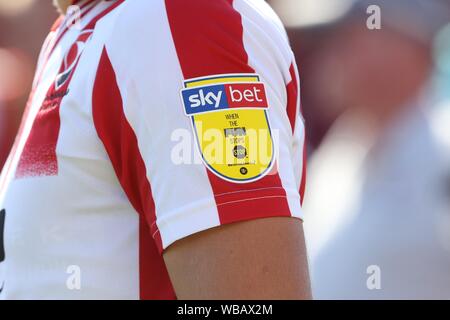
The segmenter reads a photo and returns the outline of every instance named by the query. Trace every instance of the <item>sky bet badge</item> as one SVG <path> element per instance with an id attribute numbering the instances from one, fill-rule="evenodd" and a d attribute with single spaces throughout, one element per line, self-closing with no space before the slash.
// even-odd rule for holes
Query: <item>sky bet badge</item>
<path id="1" fill-rule="evenodd" d="M 274 146 L 267 111 L 269 106 L 264 85 L 256 74 L 241 74 L 237 75 L 225 75 L 203 78 L 191 79 L 184 82 L 184 88 L 181 92 L 186 115 L 192 118 L 192 122 L 199 149 L 206 165 L 213 173 L 228 181 L 239 183 L 251 182 L 262 178 L 270 171 L 274 161 Z"/>

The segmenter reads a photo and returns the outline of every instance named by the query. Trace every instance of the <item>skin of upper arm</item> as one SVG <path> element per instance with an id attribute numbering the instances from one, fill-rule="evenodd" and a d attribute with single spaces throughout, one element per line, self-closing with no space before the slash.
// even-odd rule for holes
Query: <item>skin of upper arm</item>
<path id="1" fill-rule="evenodd" d="M 178 298 L 183 300 L 210 299 L 252 300 L 305 299 L 311 299 L 311 292 L 302 220 L 285 217 L 276 217 L 236 223 L 219 227 L 199 233 L 179 241 L 170 246 L 164 254 L 164 259 L 176 293 Z"/>

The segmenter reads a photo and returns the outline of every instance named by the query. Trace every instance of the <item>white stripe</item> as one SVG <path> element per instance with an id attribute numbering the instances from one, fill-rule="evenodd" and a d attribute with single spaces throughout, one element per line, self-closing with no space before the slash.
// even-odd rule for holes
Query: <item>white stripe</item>
<path id="1" fill-rule="evenodd" d="M 185 129 L 194 140 L 190 119 L 184 113 L 179 94 L 182 88 L 183 76 L 172 38 L 164 1 L 129 2 L 121 13 L 120 23 L 125 22 L 130 25 L 118 25 L 114 35 L 116 42 L 106 47 L 115 70 L 124 104 L 124 112 L 138 139 L 139 148 L 146 165 L 147 174 L 152 190 L 156 208 L 157 224 L 160 231 L 164 248 L 183 237 L 221 225 L 212 189 L 204 166 L 201 161 L 197 164 L 175 165 L 170 157 L 176 142 L 170 142 L 173 131 L 177 129 Z M 132 53 L 138 55 L 130 61 L 129 51 L 122 48 L 133 48 Z M 127 30 L 141 30 L 138 34 Z M 147 41 L 141 39 L 152 39 Z"/>
<path id="2" fill-rule="evenodd" d="M 299 88 L 297 98 L 297 116 L 295 124 L 294 133 L 293 159 L 294 169 L 296 175 L 296 179 L 298 187 L 298 191 L 300 188 L 303 176 L 303 163 L 304 159 L 303 155 L 304 151 L 304 144 L 306 143 L 305 126 L 305 121 L 301 112 L 301 100 L 300 79 L 297 66 L 295 59 L 294 58 L 293 65 L 294 63 L 295 73 L 296 77 Z"/>
<path id="3" fill-rule="evenodd" d="M 286 40 L 284 33 L 280 31 L 278 20 L 272 10 L 264 1 L 248 0 L 234 0 L 234 8 L 241 14 L 244 31 L 244 46 L 249 58 L 249 65 L 261 76 L 261 80 L 265 83 L 268 95 L 269 105 L 269 118 L 273 131 L 278 130 L 279 135 L 278 152 L 279 175 L 283 186 L 288 194 L 287 199 L 292 216 L 299 217 L 303 216 L 300 202 L 298 181 L 298 159 L 294 159 L 294 141 L 291 126 L 286 112 L 287 102 L 286 84 L 291 80 L 289 69 L 293 59 L 292 52 Z M 294 194 L 291 190 L 297 190 Z"/>

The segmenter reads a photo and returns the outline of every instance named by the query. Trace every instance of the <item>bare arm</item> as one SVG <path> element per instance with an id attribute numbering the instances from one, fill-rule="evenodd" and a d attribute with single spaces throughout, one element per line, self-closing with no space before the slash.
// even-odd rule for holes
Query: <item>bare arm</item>
<path id="1" fill-rule="evenodd" d="M 256 220 L 223 226 L 197 234 L 177 242 L 166 251 L 164 258 L 177 295 L 179 299 L 311 299 L 311 294 L 302 222 L 298 219 L 281 217 Z"/>

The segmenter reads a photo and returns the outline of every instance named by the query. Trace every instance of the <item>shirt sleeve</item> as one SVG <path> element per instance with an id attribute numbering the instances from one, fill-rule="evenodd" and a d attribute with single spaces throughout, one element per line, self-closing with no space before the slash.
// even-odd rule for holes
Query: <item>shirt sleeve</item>
<path id="1" fill-rule="evenodd" d="M 157 245 L 161 252 L 176 241 L 202 231 L 222 225 L 247 220 L 279 216 L 302 218 L 300 191 L 304 180 L 303 163 L 304 127 L 300 112 L 299 85 L 297 68 L 283 28 L 265 1 L 228 0 L 210 1 L 161 0 L 129 2 L 115 22 L 113 41 L 107 42 L 101 56 L 93 97 L 94 121 L 121 183 L 135 209 L 145 216 Z"/>

